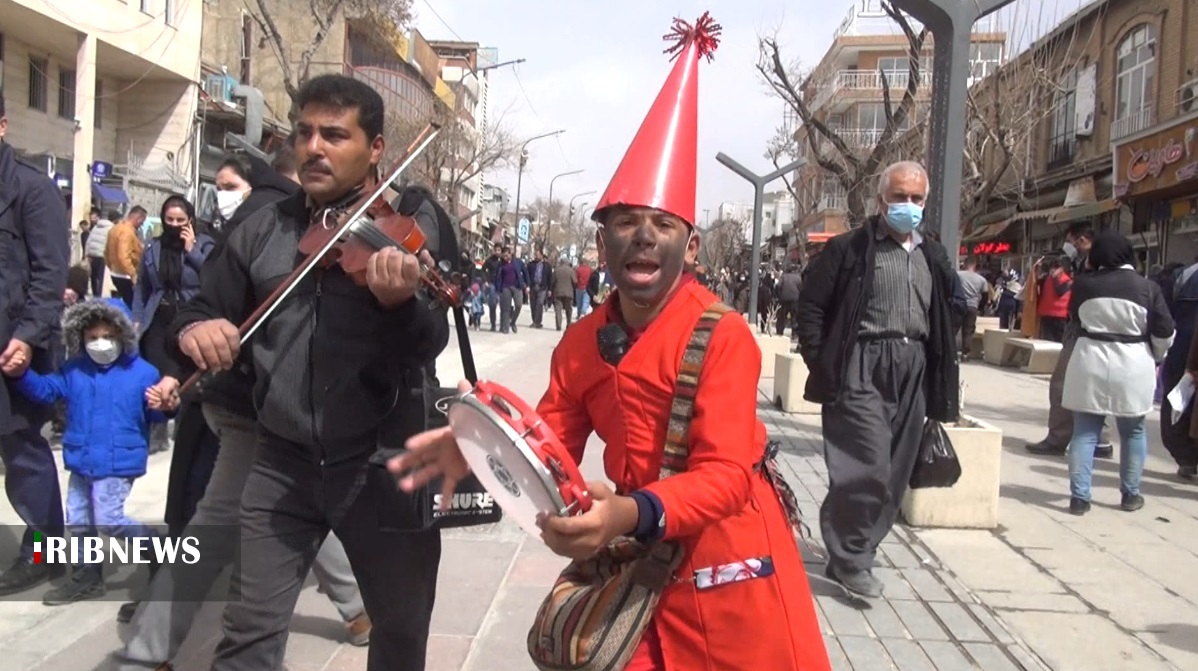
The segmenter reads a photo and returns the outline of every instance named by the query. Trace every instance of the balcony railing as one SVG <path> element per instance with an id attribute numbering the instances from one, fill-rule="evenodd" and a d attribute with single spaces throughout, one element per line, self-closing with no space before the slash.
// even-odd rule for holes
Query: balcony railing
<path id="1" fill-rule="evenodd" d="M 1059 138 L 1054 140 L 1050 146 L 1047 169 L 1052 170 L 1066 166 L 1072 163 L 1077 153 L 1078 145 L 1076 138 Z"/>
<path id="2" fill-rule="evenodd" d="M 1111 123 L 1110 138 L 1112 142 L 1127 136 L 1137 133 L 1150 127 L 1155 124 L 1155 111 L 1153 105 L 1146 104 L 1140 109 L 1130 113 L 1123 117 L 1115 120 Z"/>
<path id="3" fill-rule="evenodd" d="M 835 73 L 817 92 L 812 103 L 812 111 L 820 109 L 841 91 L 853 91 L 877 93 L 880 98 L 883 87 L 882 73 L 876 71 L 854 70 L 842 70 Z M 886 81 L 892 94 L 892 99 L 900 99 L 901 93 L 908 87 L 910 71 L 890 71 L 885 73 Z M 920 90 L 931 88 L 931 71 L 921 73 Z"/>

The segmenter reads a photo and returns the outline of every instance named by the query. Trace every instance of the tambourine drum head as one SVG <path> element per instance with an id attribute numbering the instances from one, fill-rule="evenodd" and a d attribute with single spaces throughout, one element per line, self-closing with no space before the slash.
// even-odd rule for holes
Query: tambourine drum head
<path id="1" fill-rule="evenodd" d="M 529 535 L 540 536 L 540 530 L 535 523 L 538 513 L 560 514 L 561 509 L 560 495 L 546 481 L 547 473 L 539 462 L 527 455 L 505 428 L 507 424 L 469 402 L 457 402 L 450 406 L 447 416 L 455 437 L 463 455 L 481 484 L 495 499 L 504 512 L 516 521 Z"/>

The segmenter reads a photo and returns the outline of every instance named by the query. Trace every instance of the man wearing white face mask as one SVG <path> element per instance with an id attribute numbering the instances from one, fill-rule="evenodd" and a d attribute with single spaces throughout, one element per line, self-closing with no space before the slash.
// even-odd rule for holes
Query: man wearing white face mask
<path id="1" fill-rule="evenodd" d="M 827 574 L 849 591 L 864 597 L 879 597 L 883 587 L 871 570 L 877 547 L 892 527 L 916 461 L 925 417 L 949 423 L 959 415 L 959 374 L 954 337 L 954 321 L 965 313 L 964 299 L 956 291 L 956 274 L 943 246 L 919 232 L 928 185 L 927 171 L 916 162 L 899 162 L 886 168 L 878 182 L 879 212 L 859 228 L 832 239 L 812 263 L 800 293 L 795 331 L 809 375 L 804 398 L 822 404 L 825 455 L 829 476 L 829 490 L 821 509 L 821 525 L 828 554 Z"/>

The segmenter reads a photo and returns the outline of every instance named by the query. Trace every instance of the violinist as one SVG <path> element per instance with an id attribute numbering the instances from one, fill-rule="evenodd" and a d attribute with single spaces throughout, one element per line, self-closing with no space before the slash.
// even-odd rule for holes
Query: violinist
<path id="1" fill-rule="evenodd" d="M 258 450 L 242 497 L 240 570 L 234 572 L 232 590 L 240 595 L 224 610 L 224 632 L 212 669 L 222 671 L 281 668 L 292 611 L 321 542 L 331 530 L 343 542 L 372 622 L 368 670 L 423 670 L 440 553 L 440 537 L 436 531 L 407 531 L 377 501 L 395 496 L 394 481 L 369 460 L 380 446 L 400 446 L 406 437 L 423 428 L 426 414 L 422 399 L 407 392 L 421 386 L 421 371 L 448 344 L 448 318 L 421 293 L 418 258 L 394 247 L 370 255 L 362 287 L 338 265 L 321 266 L 305 276 L 246 344 L 253 366 L 253 398 L 258 424 Z M 384 148 L 384 106 L 381 97 L 365 83 L 337 74 L 311 78 L 298 93 L 294 142 L 301 192 L 257 210 L 236 227 L 205 268 L 200 293 L 175 325 L 179 351 L 203 371 L 228 370 L 238 358 L 239 326 L 305 258 L 299 251 L 301 239 L 355 210 L 373 188 Z"/>

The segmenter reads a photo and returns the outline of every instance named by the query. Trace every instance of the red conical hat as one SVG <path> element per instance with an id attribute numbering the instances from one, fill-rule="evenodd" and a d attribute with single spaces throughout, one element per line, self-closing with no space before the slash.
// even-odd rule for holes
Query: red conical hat
<path id="1" fill-rule="evenodd" d="M 673 30 L 663 38 L 673 43 L 664 53 L 677 52 L 681 55 L 649 111 L 595 210 L 595 214 L 612 205 L 652 207 L 674 214 L 693 226 L 695 221 L 696 195 L 698 63 L 701 56 L 710 59 L 717 45 L 721 28 L 705 12 L 693 26 L 675 18 Z"/>

